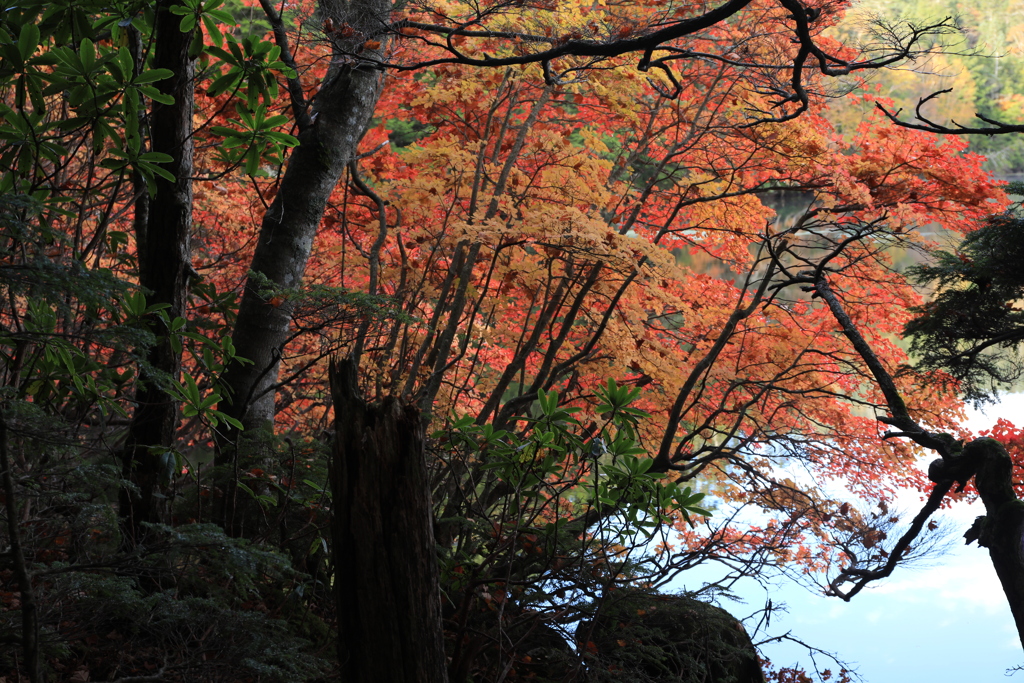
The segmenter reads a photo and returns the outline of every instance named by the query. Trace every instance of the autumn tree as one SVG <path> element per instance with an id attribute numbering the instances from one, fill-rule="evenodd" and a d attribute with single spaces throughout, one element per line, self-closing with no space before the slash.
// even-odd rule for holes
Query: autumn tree
<path id="1" fill-rule="evenodd" d="M 1001 389 L 1005 389 L 1020 377 L 1020 321 L 1016 306 L 1020 293 L 1019 271 L 1019 205 L 1011 211 L 993 215 L 972 228 L 955 252 L 937 251 L 932 262 L 913 268 L 912 274 L 920 284 L 938 288 L 933 300 L 913 309 L 917 315 L 904 327 L 919 366 L 976 404 L 990 400 Z M 894 547 L 894 553 L 868 559 L 854 555 L 830 585 L 829 592 L 848 600 L 873 581 L 891 575 L 902 555 L 917 541 L 929 517 L 938 510 L 954 483 L 958 494 L 968 488 L 982 500 L 987 511 L 963 536 L 988 548 L 1024 644 L 1024 608 L 1021 581 L 1024 571 L 1013 549 L 1020 534 L 1019 497 L 1014 473 L 1019 459 L 1019 430 L 1004 418 L 979 438 L 930 431 L 911 418 L 903 406 L 903 395 L 892 385 L 892 370 L 872 359 L 873 349 L 860 337 L 861 329 L 845 314 L 841 300 L 833 295 L 828 304 L 861 357 L 868 363 L 873 379 L 884 389 L 889 415 L 877 418 L 900 431 L 886 432 L 885 438 L 905 437 L 941 456 L 929 467 L 929 478 L 935 484 L 926 503 Z M 955 119 L 940 123 L 944 117 L 926 111 L 931 107 L 941 107 L 951 87 L 920 96 L 909 119 L 889 101 L 877 101 L 875 106 L 888 120 L 901 127 L 945 136 L 972 137 L 1012 136 L 1024 130 L 1020 124 L 1008 120 L 1016 110 L 1011 96 L 981 101 L 971 125 Z"/>
<path id="2" fill-rule="evenodd" d="M 451 675 L 495 675 L 524 653 L 509 646 L 504 660 L 486 659 L 507 629 L 565 628 L 610 588 L 643 578 L 654 581 L 700 561 L 733 558 L 749 572 L 768 570 L 767 548 L 783 569 L 795 562 L 819 569 L 835 561 L 833 535 L 872 545 L 872 530 L 857 511 L 783 476 L 770 464 L 795 460 L 826 476 L 848 476 L 865 498 L 883 499 L 896 478 L 921 484 L 910 449 L 879 447 L 874 422 L 836 398 L 860 392 L 857 358 L 845 352 L 827 311 L 801 296 L 791 270 L 817 266 L 816 253 L 832 254 L 826 266 L 855 288 L 864 312 L 874 306 L 872 333 L 879 342 L 900 329 L 914 295 L 887 261 L 887 248 L 916 243 L 911 227 L 937 219 L 951 226 L 987 211 L 987 197 L 998 197 L 981 173 L 946 163 L 960 146 L 865 124 L 852 150 L 823 124 L 746 130 L 743 102 L 757 93 L 737 72 L 708 73 L 697 63 L 684 81 L 701 85 L 671 102 L 623 68 L 562 89 L 518 72 L 490 73 L 438 66 L 439 77 L 409 83 L 423 111 L 408 105 L 409 91 L 395 92 L 396 117 L 440 124 L 394 157 L 380 151 L 362 163 L 375 182 L 355 181 L 325 223 L 339 236 L 326 235 L 315 263 L 345 262 L 342 272 L 324 269 L 329 282 L 387 292 L 401 303 L 406 317 L 371 325 L 353 344 L 363 363 L 363 391 L 379 399 L 402 391 L 432 411 L 433 425 L 455 410 L 456 439 L 437 455 L 437 533 L 442 547 L 454 549 L 442 562 L 447 582 L 465 597 L 449 606 L 456 635 Z M 686 552 L 645 558 L 642 536 L 621 537 L 616 515 L 627 505 L 621 484 L 640 475 L 700 483 L 722 498 L 772 511 L 773 523 L 749 530 L 730 522 L 707 536 L 681 523 Z M 648 389 L 639 408 L 657 417 L 636 426 L 646 443 L 662 445 L 658 457 L 642 465 L 620 450 L 602 451 L 620 432 L 605 425 L 610 403 L 591 397 L 609 375 Z M 547 457 L 536 456 L 525 430 L 559 405 L 543 406 L 550 391 L 575 414 L 576 442 L 556 442 Z M 809 208 L 794 225 L 766 228 L 772 214 L 757 196 L 781 188 L 802 192 Z M 951 424 L 952 395 L 934 392 L 922 376 L 903 376 L 932 422 Z M 376 149 L 388 123 L 379 129 L 368 133 L 367 149 Z M 592 466 L 578 455 L 593 450 L 605 461 Z M 569 117 L 583 112 L 579 127 L 566 136 Z M 540 496 L 522 481 L 544 482 Z M 584 582 L 581 565 L 597 570 Z M 751 340 L 773 340 L 770 351 Z"/>
<path id="3" fill-rule="evenodd" d="M 824 300 L 884 395 L 886 412 L 876 419 L 896 429 L 885 432 L 883 439 L 906 438 L 941 456 L 930 464 L 927 476 L 934 483 L 926 504 L 886 555 L 862 556 L 851 555 L 830 586 L 830 593 L 848 600 L 872 582 L 890 575 L 952 489 L 961 494 L 966 488 L 983 502 L 986 512 L 964 534 L 965 541 L 987 547 L 1024 645 L 1024 569 L 1019 558 L 1018 546 L 1023 520 L 1015 469 L 1020 466 L 1020 431 L 1006 420 L 1000 420 L 995 429 L 977 436 L 943 433 L 922 426 L 907 409 L 891 370 L 881 363 L 845 309 L 843 302 L 820 273 L 806 280 Z M 934 263 L 917 266 L 912 272 L 921 282 L 938 282 L 939 288 L 933 300 L 913 310 L 918 314 L 905 325 L 922 366 L 970 398 L 979 402 L 1018 377 L 1020 334 L 1017 304 L 1021 288 L 1015 253 L 1019 250 L 1020 227 L 1019 206 L 1006 213 L 991 216 L 967 234 L 955 253 L 937 252 Z"/>
<path id="4" fill-rule="evenodd" d="M 887 336 L 899 331 L 916 296 L 888 261 L 888 249 L 919 243 L 912 226 L 934 222 L 954 227 L 988 212 L 1001 195 L 957 143 L 872 122 L 849 144 L 822 117 L 828 80 L 903 60 L 946 23 L 907 28 L 877 53 L 861 54 L 822 35 L 841 9 L 782 1 L 698 6 L 403 5 L 362 2 L 280 9 L 260 2 L 269 37 L 232 30 L 236 15 L 216 3 L 30 4 L 5 15 L 3 28 L 5 271 L 5 403 L 11 457 L 3 462 L 8 531 L 26 549 L 16 577 L 46 599 L 20 601 L 26 653 L 39 626 L 103 629 L 136 643 L 101 663 L 111 678 L 147 663 L 181 675 L 218 676 L 237 658 L 258 675 L 294 679 L 317 674 L 313 625 L 332 621 L 323 560 L 333 542 L 335 580 L 347 555 L 373 540 L 341 546 L 354 518 L 342 470 L 334 470 L 334 536 L 327 534 L 323 442 L 328 393 L 321 361 L 338 351 L 353 358 L 351 409 L 334 418 L 349 427 L 374 423 L 359 401 L 399 407 L 402 457 L 423 457 L 435 525 L 419 525 L 437 540 L 443 633 L 420 633 L 435 648 L 422 654 L 457 680 L 526 676 L 532 635 L 569 639 L 629 585 L 656 585 L 703 561 L 735 567 L 723 581 L 761 572 L 817 573 L 875 533 L 860 514 L 785 471 L 796 463 L 818 477 L 843 478 L 864 498 L 883 499 L 897 485 L 924 481 L 904 443 L 882 441 L 862 406 L 884 403 L 826 309 L 800 289 L 826 273 L 873 323 L 863 334 L 890 364 L 905 360 Z M 907 371 L 894 380 L 918 420 L 952 428 L 957 402 L 923 375 Z M 124 491 L 124 528 L 154 535 L 132 554 L 112 551 L 105 483 Z M 794 224 L 780 221 L 762 198 L 781 191 L 807 204 Z M 125 627 L 142 604 L 167 617 L 167 630 Z M 336 462 L 378 433 L 368 427 L 339 434 Z M 13 524 L 29 492 L 44 504 L 46 524 Z M 570 663 L 577 672 L 603 662 L 584 639 Z M 209 649 L 189 621 L 199 613 L 223 647 Z M 398 551 L 407 531 L 394 521 L 379 545 Z M 44 446 L 47 421 L 65 450 Z M 126 454 L 110 474 L 110 444 Z M 733 511 L 758 509 L 756 525 Z M 712 526 L 693 526 L 711 511 Z"/>
<path id="5" fill-rule="evenodd" d="M 808 108 L 807 74 L 813 69 L 828 76 L 841 76 L 867 69 L 879 68 L 932 48 L 921 43 L 925 38 L 952 30 L 947 21 L 893 32 L 890 43 L 861 58 L 820 36 L 823 29 L 841 16 L 835 7 L 803 9 L 797 2 L 759 5 L 739 0 L 714 8 L 638 6 L 629 13 L 549 7 L 538 7 L 528 31 L 509 30 L 507 22 L 515 7 L 497 2 L 494 7 L 410 5 L 393 14 L 389 5 L 323 6 L 322 17 L 333 56 L 331 62 L 342 80 L 329 70 L 326 84 L 342 84 L 352 70 L 355 83 L 367 78 L 367 92 L 353 85 L 351 97 L 340 99 L 336 115 L 330 90 L 317 96 L 317 121 L 326 126 L 336 116 L 353 130 L 336 151 L 340 162 L 322 181 L 301 184 L 307 195 L 287 204 L 309 219 L 285 230 L 267 222 L 257 244 L 257 260 L 236 325 L 236 337 L 247 341 L 240 355 L 256 361 L 250 369 L 234 363 L 225 379 L 234 402 L 228 412 L 240 419 L 251 414 L 252 426 L 272 417 L 272 392 L 278 372 L 278 359 L 288 335 L 288 301 L 267 294 L 268 284 L 288 291 L 301 281 L 315 230 L 330 192 L 355 154 L 354 148 L 375 105 L 381 69 L 421 69 L 453 63 L 492 68 L 531 64 L 541 65 L 546 83 L 553 87 L 619 56 L 640 53 L 637 71 L 657 73 L 664 80 L 658 92 L 676 98 L 682 91 L 676 65 L 695 64 L 705 59 L 721 62 L 723 72 L 733 61 L 737 71 L 749 72 L 761 91 L 759 97 L 746 102 L 751 115 L 744 123 L 791 120 Z M 763 48 L 754 49 L 754 42 L 739 45 L 741 60 L 702 34 L 719 30 L 733 17 L 762 20 Z M 318 166 L 305 167 L 301 154 L 288 164 L 295 178 L 316 178 Z M 387 48 L 393 38 L 428 49 L 392 52 Z M 300 89 L 291 88 L 293 110 L 304 112 L 306 105 Z M 275 264 L 259 262 L 266 250 L 273 252 Z M 275 195 L 274 202 L 284 204 L 289 191 Z M 697 50 L 672 42 L 693 40 Z M 280 18 L 271 10 L 271 21 L 280 27 Z M 274 35 L 283 40 L 284 29 L 277 29 Z M 276 221 L 279 212 L 265 213 Z M 278 249 L 284 238 L 289 246 Z M 312 127 L 307 135 L 319 135 Z"/>

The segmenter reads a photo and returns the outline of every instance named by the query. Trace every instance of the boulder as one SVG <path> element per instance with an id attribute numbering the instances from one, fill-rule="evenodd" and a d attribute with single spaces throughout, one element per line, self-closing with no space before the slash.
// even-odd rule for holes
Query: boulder
<path id="1" fill-rule="evenodd" d="M 765 683 L 756 649 L 741 622 L 724 609 L 688 596 L 655 594 L 637 590 L 617 590 L 603 598 L 594 618 L 582 623 L 577 631 L 578 646 L 585 651 L 588 683 L 627 681 L 638 683 Z"/>

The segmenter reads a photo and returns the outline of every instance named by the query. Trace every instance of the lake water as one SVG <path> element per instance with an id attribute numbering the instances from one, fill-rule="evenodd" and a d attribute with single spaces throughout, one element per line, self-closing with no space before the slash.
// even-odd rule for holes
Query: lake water
<path id="1" fill-rule="evenodd" d="M 985 549 L 956 542 L 947 554 L 934 558 L 929 565 L 896 570 L 893 576 L 863 591 L 849 602 L 817 595 L 791 582 L 781 582 L 766 589 L 750 579 L 736 588 L 744 603 L 722 602 L 738 618 L 758 610 L 771 598 L 775 607 L 785 603 L 788 613 L 774 613 L 768 633 L 751 634 L 756 642 L 788 632 L 812 646 L 835 653 L 855 668 L 866 683 L 984 683 L 1005 680 L 1007 671 L 1024 664 L 1024 653 L 1009 609 Z M 976 433 L 990 427 L 1002 416 L 1019 425 L 1024 422 L 1024 393 L 1007 396 L 997 405 L 987 407 L 985 413 L 972 411 L 966 426 Z M 812 672 L 814 663 L 805 648 L 785 643 L 765 646 L 762 652 L 778 666 L 799 665 Z M 941 513 L 961 534 L 984 509 L 980 502 L 958 504 Z M 908 491 L 900 496 L 900 508 L 914 514 L 922 503 L 918 491 Z M 703 577 L 687 572 L 672 588 L 698 588 Z M 836 669 L 834 663 L 817 654 L 818 667 Z M 1024 672 L 1013 679 L 1024 681 Z"/>

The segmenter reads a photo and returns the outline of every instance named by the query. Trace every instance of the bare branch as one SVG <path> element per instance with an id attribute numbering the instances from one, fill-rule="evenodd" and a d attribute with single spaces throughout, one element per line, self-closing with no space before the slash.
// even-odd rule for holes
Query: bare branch
<path id="1" fill-rule="evenodd" d="M 1024 124 L 1010 124 L 986 117 L 980 114 L 976 114 L 977 118 L 990 125 L 986 127 L 970 127 L 951 121 L 952 127 L 936 123 L 925 116 L 922 111 L 924 105 L 944 94 L 951 93 L 952 89 L 940 90 L 920 99 L 915 108 L 915 119 L 922 122 L 918 124 L 899 119 L 902 109 L 891 112 L 880 103 L 876 103 L 876 108 L 884 114 L 893 123 L 902 127 L 945 135 L 994 135 L 1024 132 Z"/>

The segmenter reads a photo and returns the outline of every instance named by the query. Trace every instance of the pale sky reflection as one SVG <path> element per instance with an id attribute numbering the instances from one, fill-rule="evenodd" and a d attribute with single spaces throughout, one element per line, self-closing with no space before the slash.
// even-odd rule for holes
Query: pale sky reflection
<path id="1" fill-rule="evenodd" d="M 958 503 L 943 512 L 955 533 L 949 553 L 932 559 L 927 565 L 897 570 L 891 578 L 861 593 L 849 603 L 818 595 L 791 583 L 772 586 L 770 594 L 752 580 L 736 588 L 742 603 L 723 602 L 723 606 L 738 616 L 748 615 L 771 598 L 775 604 L 786 603 L 789 613 L 773 615 L 770 635 L 788 632 L 812 645 L 838 654 L 843 660 L 856 665 L 859 674 L 866 683 L 951 683 L 1004 681 L 1008 670 L 1024 663 L 1024 654 L 1006 601 L 985 549 L 965 545 L 958 537 L 983 510 L 981 504 Z M 990 427 L 1002 416 L 1019 425 L 1024 424 L 1024 394 L 1013 394 L 982 412 L 969 410 L 967 426 L 976 432 Z M 810 657 L 798 647 L 784 644 L 767 647 L 764 653 L 779 666 L 798 664 L 811 671 Z M 900 497 L 899 508 L 912 514 L 921 505 L 921 494 L 910 490 Z M 682 575 L 674 588 L 697 587 L 698 575 Z M 830 664 L 818 657 L 819 664 L 826 669 Z M 1008 680 L 1024 680 L 1024 673 Z M 759 633 L 754 640 L 766 637 Z"/>

